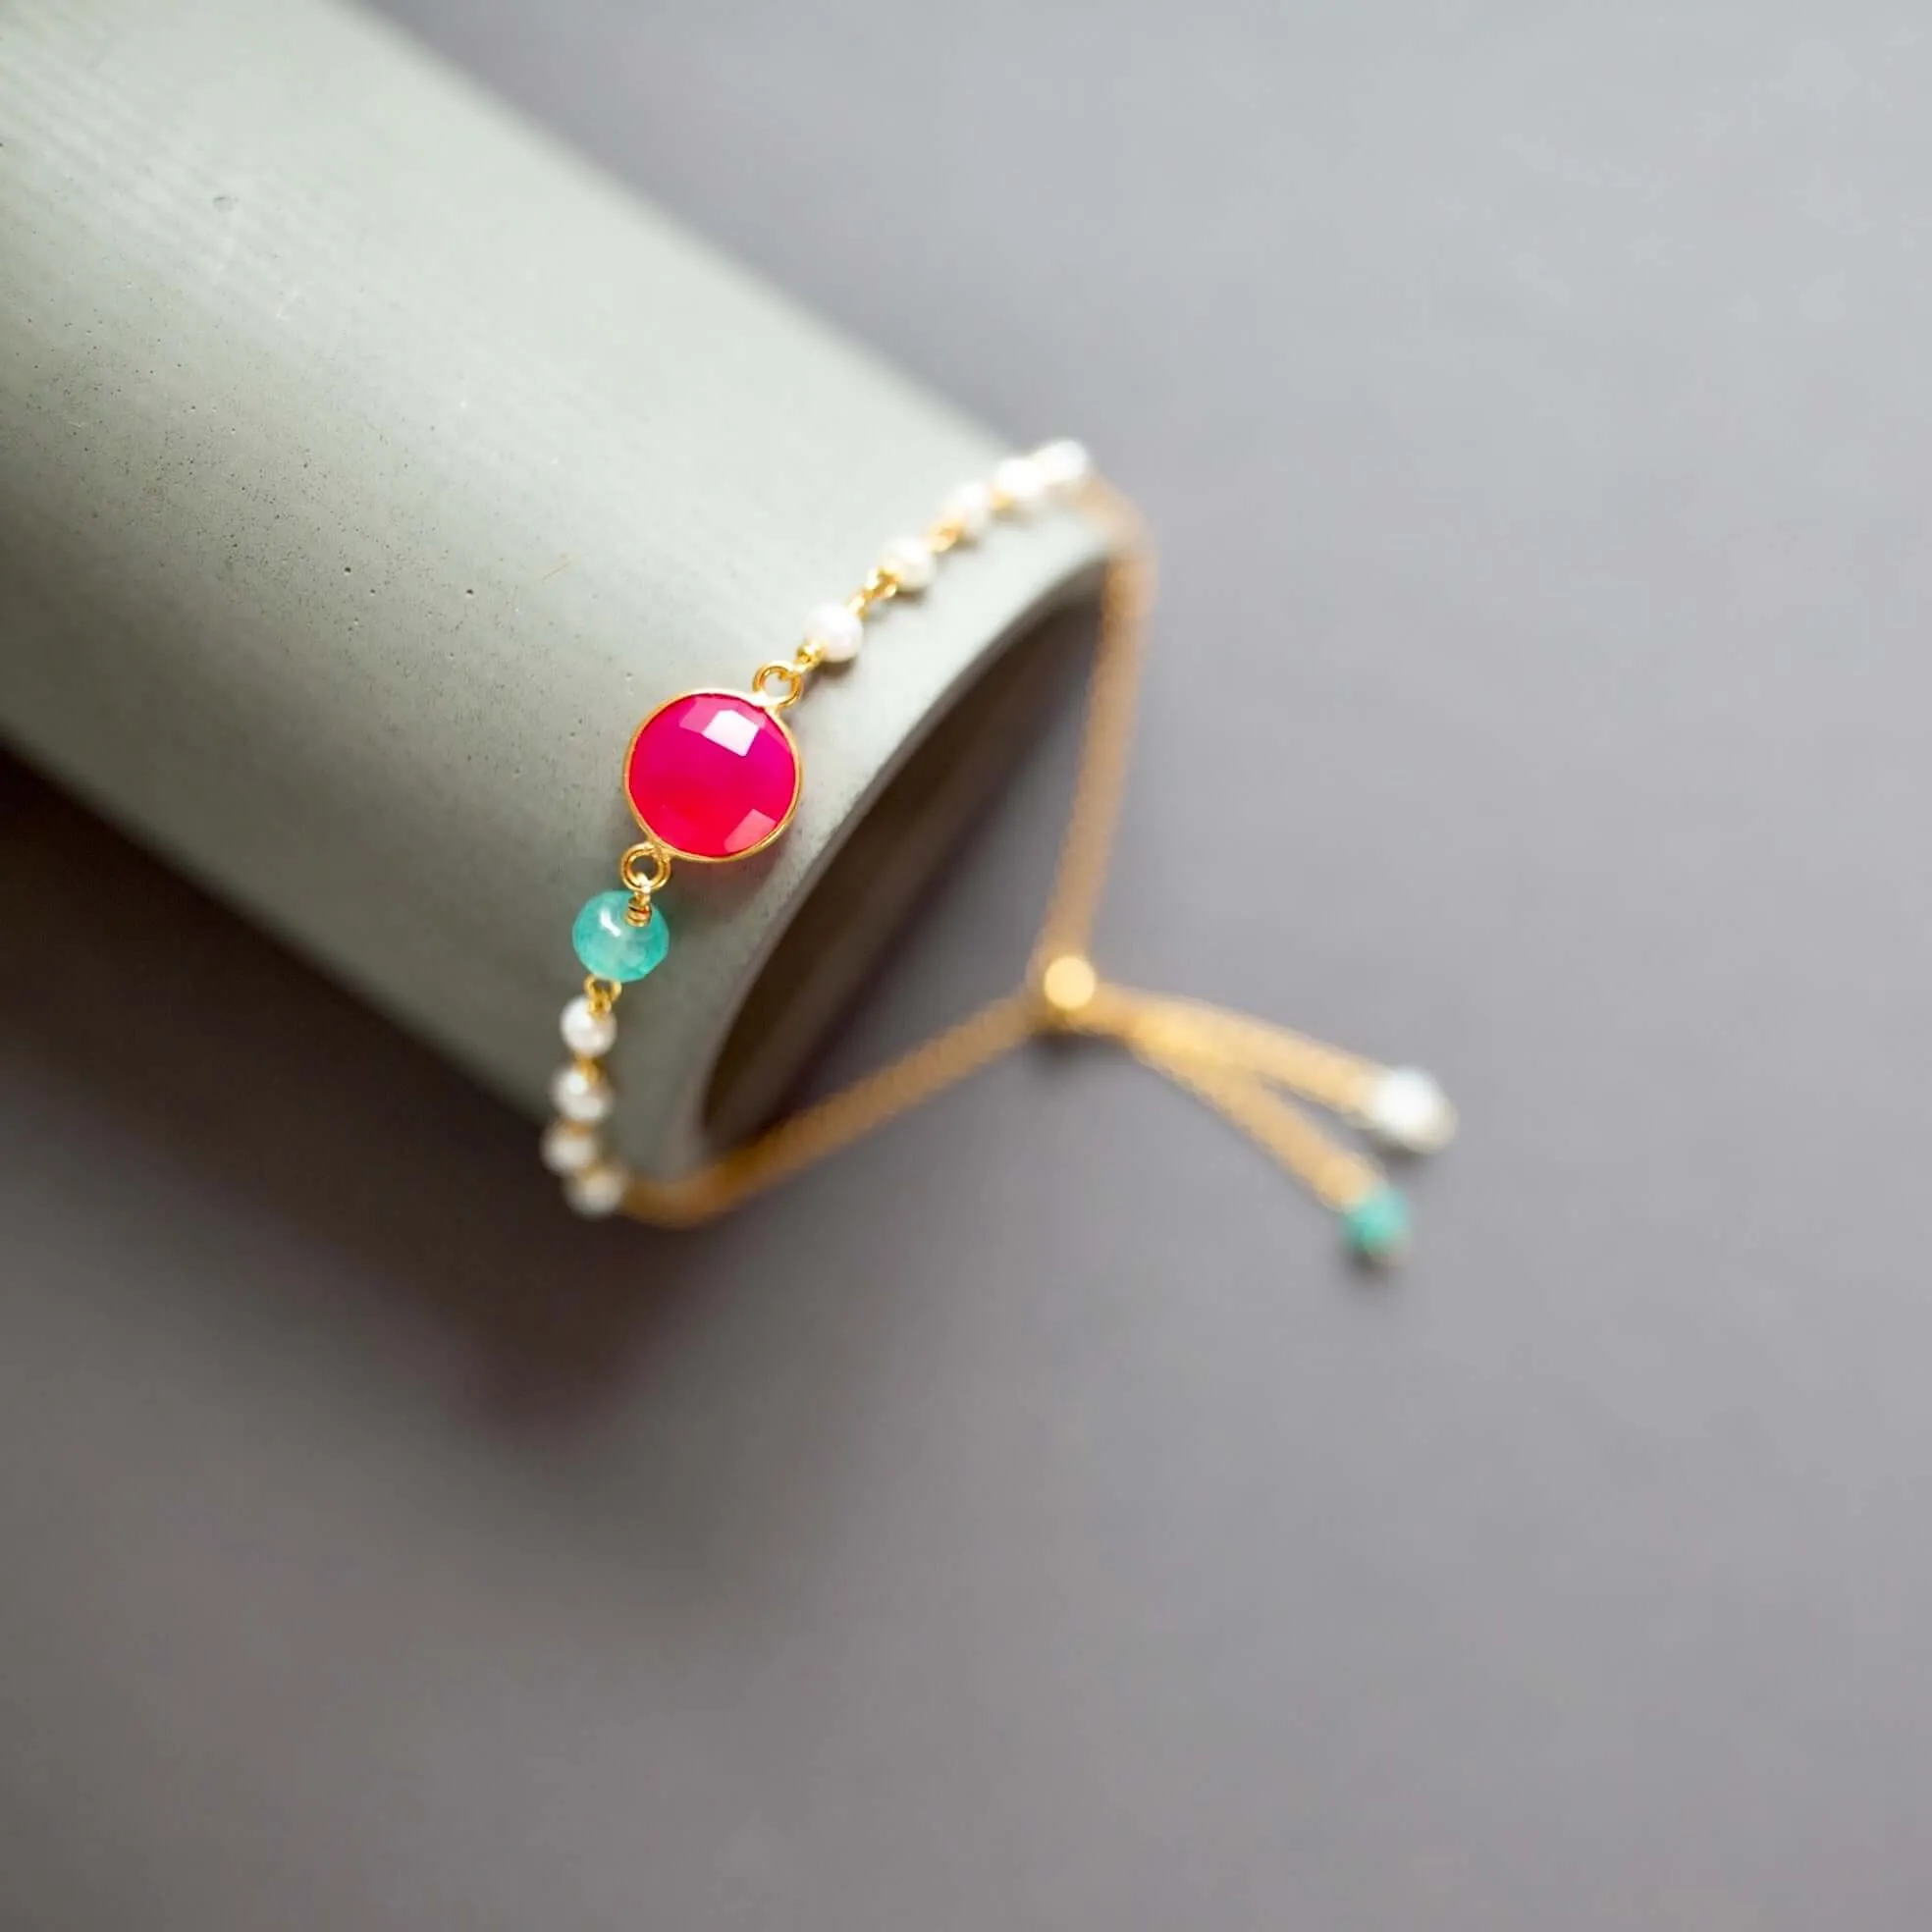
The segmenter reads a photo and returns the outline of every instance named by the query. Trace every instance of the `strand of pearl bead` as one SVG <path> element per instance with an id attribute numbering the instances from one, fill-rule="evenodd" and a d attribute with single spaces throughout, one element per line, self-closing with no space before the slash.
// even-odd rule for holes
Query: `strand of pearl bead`
<path id="1" fill-rule="evenodd" d="M 884 548 L 878 570 L 897 594 L 918 595 L 933 585 L 941 557 L 953 547 L 978 542 L 995 516 L 1024 519 L 1051 501 L 1071 497 L 1088 483 L 1094 470 L 1086 447 L 1070 439 L 1058 439 L 1027 455 L 1011 456 L 996 464 L 989 480 L 964 483 L 947 498 L 932 530 L 898 536 Z M 824 603 L 811 610 L 805 623 L 805 648 L 816 664 L 848 666 L 859 654 L 872 602 L 863 597 L 843 603 Z"/>
<path id="2" fill-rule="evenodd" d="M 628 1185 L 628 1172 L 605 1150 L 600 1130 L 616 1104 L 613 1087 L 601 1063 L 617 1039 L 617 1016 L 610 1002 L 595 1003 L 586 993 L 567 1002 L 560 1018 L 560 1033 L 571 1056 L 553 1077 L 550 1093 L 557 1116 L 546 1128 L 539 1149 L 544 1165 L 562 1180 L 565 1201 L 575 1211 L 589 1217 L 607 1216 L 618 1208 Z"/>

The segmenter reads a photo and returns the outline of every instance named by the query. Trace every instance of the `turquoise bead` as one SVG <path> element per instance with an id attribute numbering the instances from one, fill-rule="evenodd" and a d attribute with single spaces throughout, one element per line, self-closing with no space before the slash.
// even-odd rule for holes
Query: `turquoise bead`
<path id="1" fill-rule="evenodd" d="M 1342 1219 L 1346 1237 L 1354 1253 L 1368 1261 L 1385 1262 L 1398 1259 L 1410 1243 L 1410 1213 L 1404 1197 L 1392 1186 L 1383 1185 L 1343 1211 Z"/>
<path id="2" fill-rule="evenodd" d="M 597 894 L 587 901 L 573 924 L 572 938 L 577 956 L 590 974 L 616 982 L 630 982 L 643 978 L 662 962 L 670 946 L 670 932 L 663 908 L 654 908 L 650 921 L 640 928 L 625 918 L 631 896 L 625 891 L 613 889 Z"/>

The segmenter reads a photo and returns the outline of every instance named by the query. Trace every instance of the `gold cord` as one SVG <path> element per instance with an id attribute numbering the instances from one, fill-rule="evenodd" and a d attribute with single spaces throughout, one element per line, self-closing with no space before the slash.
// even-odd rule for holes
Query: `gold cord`
<path id="1" fill-rule="evenodd" d="M 645 1222 L 685 1227 L 706 1221 L 840 1150 L 1040 1035 L 1068 1033 L 1111 1039 L 1241 1128 L 1331 1208 L 1346 1215 L 1391 1192 L 1377 1164 L 1334 1140 L 1274 1089 L 1363 1121 L 1384 1068 L 1264 1022 L 1199 1002 L 1133 992 L 1100 979 L 1087 957 L 1126 778 L 1143 643 L 1154 577 L 1151 548 L 1140 516 L 1123 497 L 1096 482 L 1082 500 L 1105 521 L 1111 536 L 1076 786 L 1054 885 L 1024 985 L 832 1097 L 798 1111 L 730 1153 L 674 1181 L 632 1177 L 623 1200 L 623 1211 Z M 890 595 L 886 577 L 860 594 Z"/>

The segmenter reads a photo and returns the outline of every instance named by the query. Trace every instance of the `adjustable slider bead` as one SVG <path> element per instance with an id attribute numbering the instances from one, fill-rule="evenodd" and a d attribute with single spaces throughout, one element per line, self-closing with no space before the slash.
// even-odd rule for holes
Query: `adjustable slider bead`
<path id="1" fill-rule="evenodd" d="M 1406 1200 L 1393 1186 L 1381 1184 L 1342 1210 L 1341 1217 L 1348 1245 L 1360 1259 L 1383 1265 L 1400 1260 L 1409 1246 L 1411 1223 Z"/>
<path id="2" fill-rule="evenodd" d="M 574 950 L 587 971 L 599 978 L 627 984 L 644 977 L 664 960 L 670 945 L 669 926 L 662 908 L 655 908 L 647 925 L 633 925 L 626 917 L 633 895 L 614 888 L 597 894 L 585 903 L 572 926 Z"/>
<path id="3" fill-rule="evenodd" d="M 1054 1028 L 1069 1029 L 1075 1026 L 1080 1016 L 1092 1003 L 1099 989 L 1099 978 L 1093 966 L 1082 954 L 1069 952 L 1056 956 L 1047 963 L 1039 981 L 1039 993 L 1046 1023 Z"/>

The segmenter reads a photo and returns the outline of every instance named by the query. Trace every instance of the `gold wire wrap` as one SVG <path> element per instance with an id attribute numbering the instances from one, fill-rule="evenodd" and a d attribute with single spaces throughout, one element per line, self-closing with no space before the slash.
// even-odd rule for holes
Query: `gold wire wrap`
<path id="1" fill-rule="evenodd" d="M 828 1099 L 801 1109 L 741 1147 L 672 1182 L 634 1176 L 623 1199 L 625 1213 L 667 1227 L 700 1224 L 827 1157 L 1044 1033 L 1074 1034 L 1115 1040 L 1142 1062 L 1191 1093 L 1256 1141 L 1330 1208 L 1346 1210 L 1384 1185 L 1376 1163 L 1336 1142 L 1272 1089 L 1281 1087 L 1324 1108 L 1353 1113 L 1383 1069 L 1292 1032 L 1208 1004 L 1130 991 L 1101 979 L 1088 958 L 1089 939 L 1103 889 L 1131 745 L 1143 638 L 1155 581 L 1152 554 L 1139 514 L 1121 495 L 1097 481 L 1082 491 L 1082 504 L 1104 521 L 1111 535 L 1078 772 L 1055 880 L 1024 985 Z M 898 593 L 895 580 L 876 569 L 846 606 L 862 617 Z M 767 666 L 753 684 L 761 692 L 768 672 L 794 672 L 789 666 Z"/>

